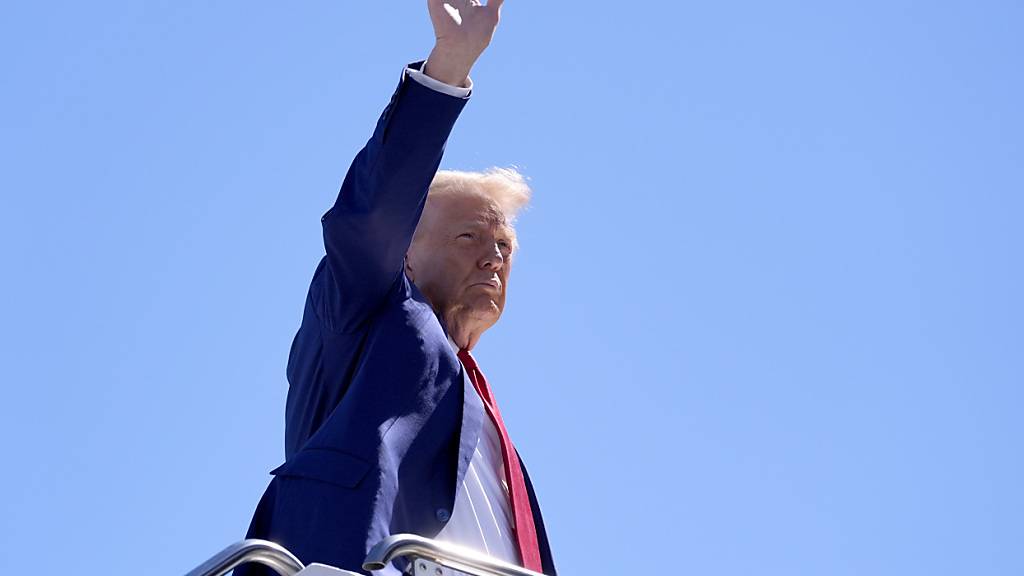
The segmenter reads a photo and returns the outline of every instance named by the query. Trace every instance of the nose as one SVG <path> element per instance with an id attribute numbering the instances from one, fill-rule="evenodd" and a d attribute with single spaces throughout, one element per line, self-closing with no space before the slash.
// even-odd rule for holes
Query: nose
<path id="1" fill-rule="evenodd" d="M 497 243 L 493 243 L 478 264 L 482 270 L 497 271 L 501 269 L 505 263 L 505 259 Z"/>

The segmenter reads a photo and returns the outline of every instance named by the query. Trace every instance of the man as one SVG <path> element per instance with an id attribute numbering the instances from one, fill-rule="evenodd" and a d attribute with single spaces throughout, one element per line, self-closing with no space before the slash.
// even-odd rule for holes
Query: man
<path id="1" fill-rule="evenodd" d="M 257 507 L 247 535 L 281 543 L 306 563 L 317 562 L 358 571 L 370 547 L 392 533 L 410 533 L 453 541 L 539 572 L 556 574 L 536 496 L 505 429 L 490 388 L 469 352 L 502 314 L 516 239 L 510 223 L 530 192 L 518 173 L 500 170 L 478 173 L 437 172 L 445 142 L 471 90 L 470 69 L 493 37 L 502 1 L 427 1 L 437 40 L 426 62 L 410 65 L 366 146 L 356 156 L 333 207 L 322 219 L 326 255 L 314 274 L 288 363 L 289 392 L 286 416 L 286 457 Z M 239 574 L 263 573 L 255 567 L 237 570 Z"/>

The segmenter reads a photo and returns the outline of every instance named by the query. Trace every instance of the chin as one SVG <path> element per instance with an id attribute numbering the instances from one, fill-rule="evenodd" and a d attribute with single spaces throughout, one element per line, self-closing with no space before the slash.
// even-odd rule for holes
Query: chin
<path id="1" fill-rule="evenodd" d="M 473 316 L 483 320 L 486 319 L 496 322 L 501 315 L 502 309 L 497 303 L 490 299 L 483 301 L 478 301 L 471 307 Z"/>

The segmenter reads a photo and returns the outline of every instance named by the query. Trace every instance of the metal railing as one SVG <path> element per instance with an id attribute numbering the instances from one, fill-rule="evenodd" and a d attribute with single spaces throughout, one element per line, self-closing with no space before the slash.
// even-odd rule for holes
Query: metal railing
<path id="1" fill-rule="evenodd" d="M 545 575 L 505 562 L 501 561 L 467 548 L 410 534 L 400 534 L 387 537 L 372 548 L 363 564 L 363 570 L 377 570 L 382 569 L 395 558 L 406 557 L 410 559 L 416 574 L 436 573 L 427 568 L 436 565 L 473 576 L 543 576 Z M 440 570 L 435 574 L 443 574 Z M 417 564 L 423 562 L 422 567 Z"/>
<path id="2" fill-rule="evenodd" d="M 409 534 L 398 534 L 386 538 L 373 547 L 364 562 L 363 569 L 369 571 L 382 569 L 395 559 L 402 558 L 409 560 L 414 575 L 448 575 L 453 573 L 474 576 L 540 576 L 544 575 L 488 556 L 464 547 Z M 269 567 L 281 576 L 294 576 L 305 568 L 301 561 L 280 545 L 265 540 L 249 539 L 230 545 L 185 576 L 222 576 L 241 564 L 253 562 Z"/>
<path id="3" fill-rule="evenodd" d="M 247 539 L 229 546 L 190 572 L 185 576 L 221 576 L 242 564 L 251 562 L 261 564 L 272 569 L 282 576 L 293 576 L 304 569 L 304 565 L 293 555 L 283 547 L 272 542 L 255 539 Z"/>

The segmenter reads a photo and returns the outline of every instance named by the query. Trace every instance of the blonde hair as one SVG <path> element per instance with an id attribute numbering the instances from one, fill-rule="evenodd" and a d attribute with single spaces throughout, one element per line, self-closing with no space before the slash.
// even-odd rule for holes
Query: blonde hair
<path id="1" fill-rule="evenodd" d="M 519 212 L 529 203 L 532 191 L 523 175 L 515 168 L 494 167 L 480 172 L 474 172 L 450 170 L 438 170 L 429 188 L 428 199 L 434 197 L 464 195 L 482 195 L 494 201 L 501 210 L 507 222 L 511 226 Z"/>

